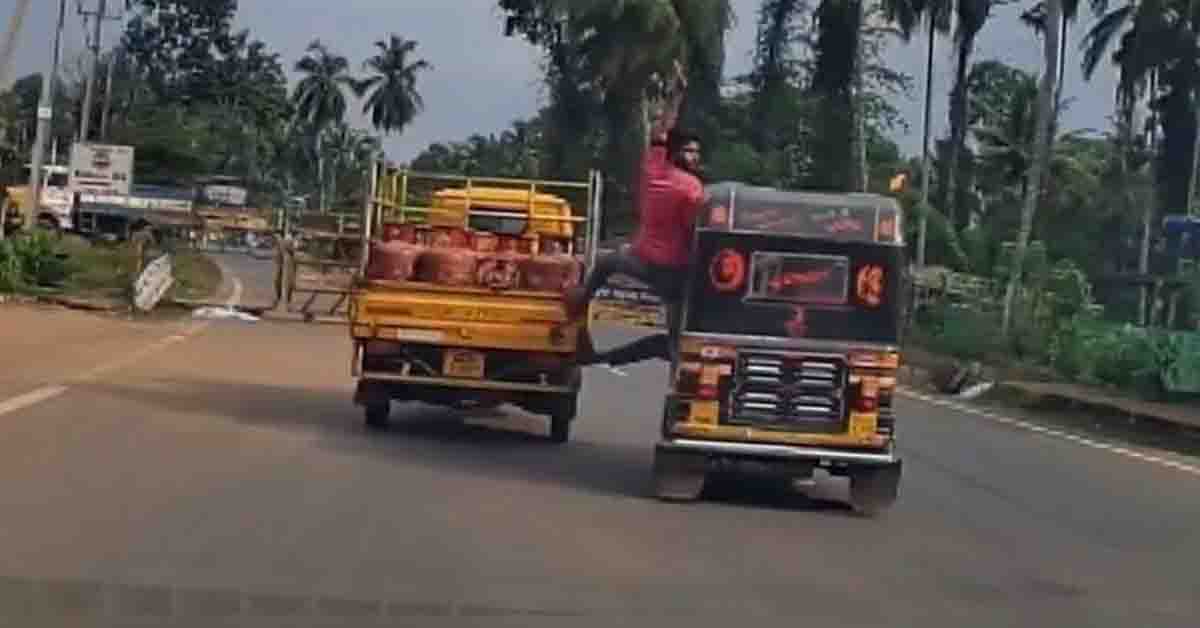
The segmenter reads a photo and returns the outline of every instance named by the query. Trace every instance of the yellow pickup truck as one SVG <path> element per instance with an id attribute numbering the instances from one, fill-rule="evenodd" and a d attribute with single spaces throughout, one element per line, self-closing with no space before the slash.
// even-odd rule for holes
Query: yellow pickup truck
<path id="1" fill-rule="evenodd" d="M 596 172 L 585 183 L 462 177 L 412 172 L 381 166 L 374 167 L 369 201 L 364 211 L 360 263 L 350 303 L 349 327 L 353 348 L 352 374 L 358 379 L 354 403 L 364 408 L 367 426 L 386 427 L 393 401 L 418 401 L 459 408 L 512 404 L 549 417 L 550 439 L 559 443 L 568 441 L 582 383 L 581 370 L 572 360 L 589 318 L 568 322 L 563 296 L 566 289 L 578 282 L 594 257 L 601 181 Z"/>

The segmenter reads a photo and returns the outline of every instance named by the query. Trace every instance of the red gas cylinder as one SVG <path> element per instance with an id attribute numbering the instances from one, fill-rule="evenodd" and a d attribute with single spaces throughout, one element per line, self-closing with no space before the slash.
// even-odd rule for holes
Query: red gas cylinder
<path id="1" fill-rule="evenodd" d="M 563 292 L 581 282 L 582 265 L 575 257 L 568 254 L 565 243 L 558 240 L 542 240 L 539 254 L 526 257 L 520 264 L 520 274 L 525 290 Z"/>
<path id="2" fill-rule="evenodd" d="M 403 281 L 411 278 L 417 261 L 425 248 L 402 240 L 396 240 L 383 242 L 376 240 L 371 242 L 369 262 L 366 271 L 367 278 L 374 280 L 386 280 Z"/>

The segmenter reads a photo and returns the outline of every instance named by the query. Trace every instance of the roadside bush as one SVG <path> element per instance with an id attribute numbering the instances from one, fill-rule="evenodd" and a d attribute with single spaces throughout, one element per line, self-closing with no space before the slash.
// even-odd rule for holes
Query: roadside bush
<path id="1" fill-rule="evenodd" d="M 930 350 L 965 360 L 980 360 L 1002 348 L 998 332 L 999 320 L 994 314 L 954 304 L 944 304 L 925 308 L 918 316 L 913 335 L 915 341 Z"/>
<path id="2" fill-rule="evenodd" d="M 11 292 L 28 290 L 32 288 L 59 284 L 67 277 L 68 269 L 64 255 L 54 237 L 43 231 L 35 231 L 29 234 L 10 237 L 0 241 L 0 291 Z"/>
<path id="3" fill-rule="evenodd" d="M 1086 384 L 1111 386 L 1146 396 L 1157 396 L 1158 383 L 1162 367 L 1161 352 L 1155 337 L 1144 330 L 1126 325 L 1117 325 L 1093 319 L 1080 319 L 1068 328 L 1064 328 L 1056 340 L 1057 349 L 1053 366 L 1064 375 Z"/>

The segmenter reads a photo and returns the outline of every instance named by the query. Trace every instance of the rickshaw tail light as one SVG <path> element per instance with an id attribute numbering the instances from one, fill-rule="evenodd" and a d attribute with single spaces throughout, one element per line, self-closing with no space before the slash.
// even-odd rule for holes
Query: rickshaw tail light
<path id="1" fill-rule="evenodd" d="M 878 379 L 871 377 L 862 377 L 857 388 L 857 394 L 855 398 L 855 409 L 861 412 L 872 412 L 879 409 L 880 388 Z"/>
<path id="2" fill-rule="evenodd" d="M 716 385 L 702 385 L 698 387 L 697 394 L 697 398 L 704 400 L 714 400 L 718 398 L 719 394 L 719 387 Z"/>
<path id="3" fill-rule="evenodd" d="M 734 360 L 737 356 L 737 352 L 734 348 L 712 345 L 706 345 L 701 348 L 700 353 L 701 358 L 705 360 Z"/>
<path id="4" fill-rule="evenodd" d="M 855 367 L 866 368 L 899 369 L 899 355 L 896 353 L 868 351 L 856 351 L 850 353 L 848 359 L 850 366 Z"/>

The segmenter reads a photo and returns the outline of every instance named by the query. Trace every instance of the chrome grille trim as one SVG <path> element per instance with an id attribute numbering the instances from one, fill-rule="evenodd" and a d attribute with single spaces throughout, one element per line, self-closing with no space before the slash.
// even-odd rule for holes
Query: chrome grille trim
<path id="1" fill-rule="evenodd" d="M 726 420 L 730 423 L 804 431 L 833 431 L 845 425 L 846 413 L 842 394 L 847 380 L 849 370 L 844 358 L 839 355 L 791 353 L 785 355 L 759 351 L 750 351 L 740 354 L 733 384 L 731 412 Z"/>

